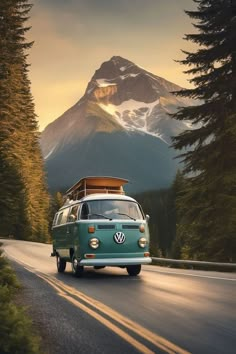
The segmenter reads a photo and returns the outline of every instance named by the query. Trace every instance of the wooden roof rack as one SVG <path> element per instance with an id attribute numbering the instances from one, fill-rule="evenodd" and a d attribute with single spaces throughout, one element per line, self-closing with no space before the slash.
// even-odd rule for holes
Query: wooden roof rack
<path id="1" fill-rule="evenodd" d="M 104 193 L 125 194 L 122 186 L 130 181 L 126 179 L 116 177 L 100 176 L 88 176 L 90 177 L 85 177 L 81 179 L 70 188 L 66 192 L 66 197 L 73 200 L 77 200 L 87 195 L 97 193 Z"/>

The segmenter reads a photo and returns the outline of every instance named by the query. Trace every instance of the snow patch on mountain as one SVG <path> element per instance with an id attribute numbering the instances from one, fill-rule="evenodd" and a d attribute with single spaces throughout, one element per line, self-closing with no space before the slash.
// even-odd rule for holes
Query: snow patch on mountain
<path id="1" fill-rule="evenodd" d="M 139 74 L 140 73 L 136 74 L 131 73 L 131 74 L 122 75 L 119 77 L 123 80 L 130 77 L 135 77 L 139 75 Z"/>
<path id="2" fill-rule="evenodd" d="M 98 87 L 105 87 L 113 85 L 117 85 L 116 83 L 112 83 L 110 82 L 106 79 L 98 79 L 96 80 Z"/>
<path id="3" fill-rule="evenodd" d="M 159 103 L 159 99 L 149 104 L 131 99 L 123 102 L 119 105 L 110 104 L 110 103 L 107 105 L 100 103 L 99 104 L 100 107 L 107 112 L 112 115 L 114 115 L 121 116 L 124 111 L 129 111 L 131 115 L 133 111 L 138 110 L 141 108 L 145 108 L 146 111 L 149 112 Z"/>
<path id="4" fill-rule="evenodd" d="M 124 80 L 131 77 L 136 77 L 141 73 L 134 74 L 136 73 L 127 73 L 129 74 L 121 75 L 112 79 L 112 83 L 110 80 L 106 79 L 96 79 L 97 86 L 100 87 L 105 87 L 113 85 L 117 85 L 117 83 L 113 81 L 116 81 L 118 79 Z"/>
<path id="5" fill-rule="evenodd" d="M 148 123 L 148 118 L 151 114 L 153 110 L 159 103 L 159 99 L 149 104 L 131 99 L 123 102 L 119 105 L 98 103 L 100 107 L 109 114 L 113 116 L 120 125 L 125 129 L 129 131 L 137 131 L 157 137 L 161 139 L 166 143 L 166 141 L 158 131 L 153 132 L 149 130 Z"/>

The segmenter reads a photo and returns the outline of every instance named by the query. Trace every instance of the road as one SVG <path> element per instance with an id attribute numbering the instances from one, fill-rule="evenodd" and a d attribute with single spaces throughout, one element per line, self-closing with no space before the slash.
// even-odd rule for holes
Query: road
<path id="1" fill-rule="evenodd" d="M 50 257 L 51 249 L 50 245 L 14 240 L 1 240 L 6 255 L 12 261 L 18 277 L 24 286 L 24 296 L 38 322 L 42 329 L 44 339 L 48 344 L 50 354 L 97 353 L 109 354 L 114 353 L 165 353 L 228 354 L 235 353 L 236 343 L 236 273 L 224 273 L 174 269 L 148 265 L 143 267 L 141 274 L 137 277 L 129 277 L 125 269 L 117 268 L 107 268 L 95 271 L 91 268 L 86 268 L 83 278 L 76 279 L 72 276 L 69 262 L 64 274 L 57 274 L 55 258 Z"/>

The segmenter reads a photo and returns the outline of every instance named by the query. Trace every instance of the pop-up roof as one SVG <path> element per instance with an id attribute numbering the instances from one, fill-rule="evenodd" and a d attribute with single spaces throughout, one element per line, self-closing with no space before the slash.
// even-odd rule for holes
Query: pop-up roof
<path id="1" fill-rule="evenodd" d="M 83 178 L 80 180 L 69 189 L 66 192 L 66 196 L 69 197 L 74 200 L 78 200 L 87 195 L 95 193 L 106 193 L 125 194 L 123 189 L 123 185 L 129 182 L 127 181 L 129 180 L 125 179 L 116 177 L 93 176 L 92 176 L 91 177 L 87 177 Z"/>

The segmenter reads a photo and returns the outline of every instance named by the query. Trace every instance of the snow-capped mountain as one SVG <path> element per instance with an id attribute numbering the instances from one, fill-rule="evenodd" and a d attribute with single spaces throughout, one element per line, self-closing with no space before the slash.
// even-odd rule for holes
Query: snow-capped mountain
<path id="1" fill-rule="evenodd" d="M 79 178 L 88 175 L 116 175 L 129 178 L 136 183 L 134 190 L 139 190 L 167 186 L 173 178 L 176 168 L 176 162 L 172 159 L 175 153 L 169 146 L 171 136 L 178 134 L 183 130 L 191 128 L 189 124 L 171 119 L 168 114 L 174 112 L 181 106 L 190 105 L 194 102 L 174 96 L 171 92 L 180 90 L 180 87 L 139 67 L 130 61 L 118 56 L 114 56 L 108 61 L 103 63 L 100 68 L 96 71 L 88 85 L 84 95 L 78 102 L 60 117 L 46 127 L 41 136 L 41 145 L 47 168 L 49 185 L 53 189 L 66 187 L 73 183 Z"/>

